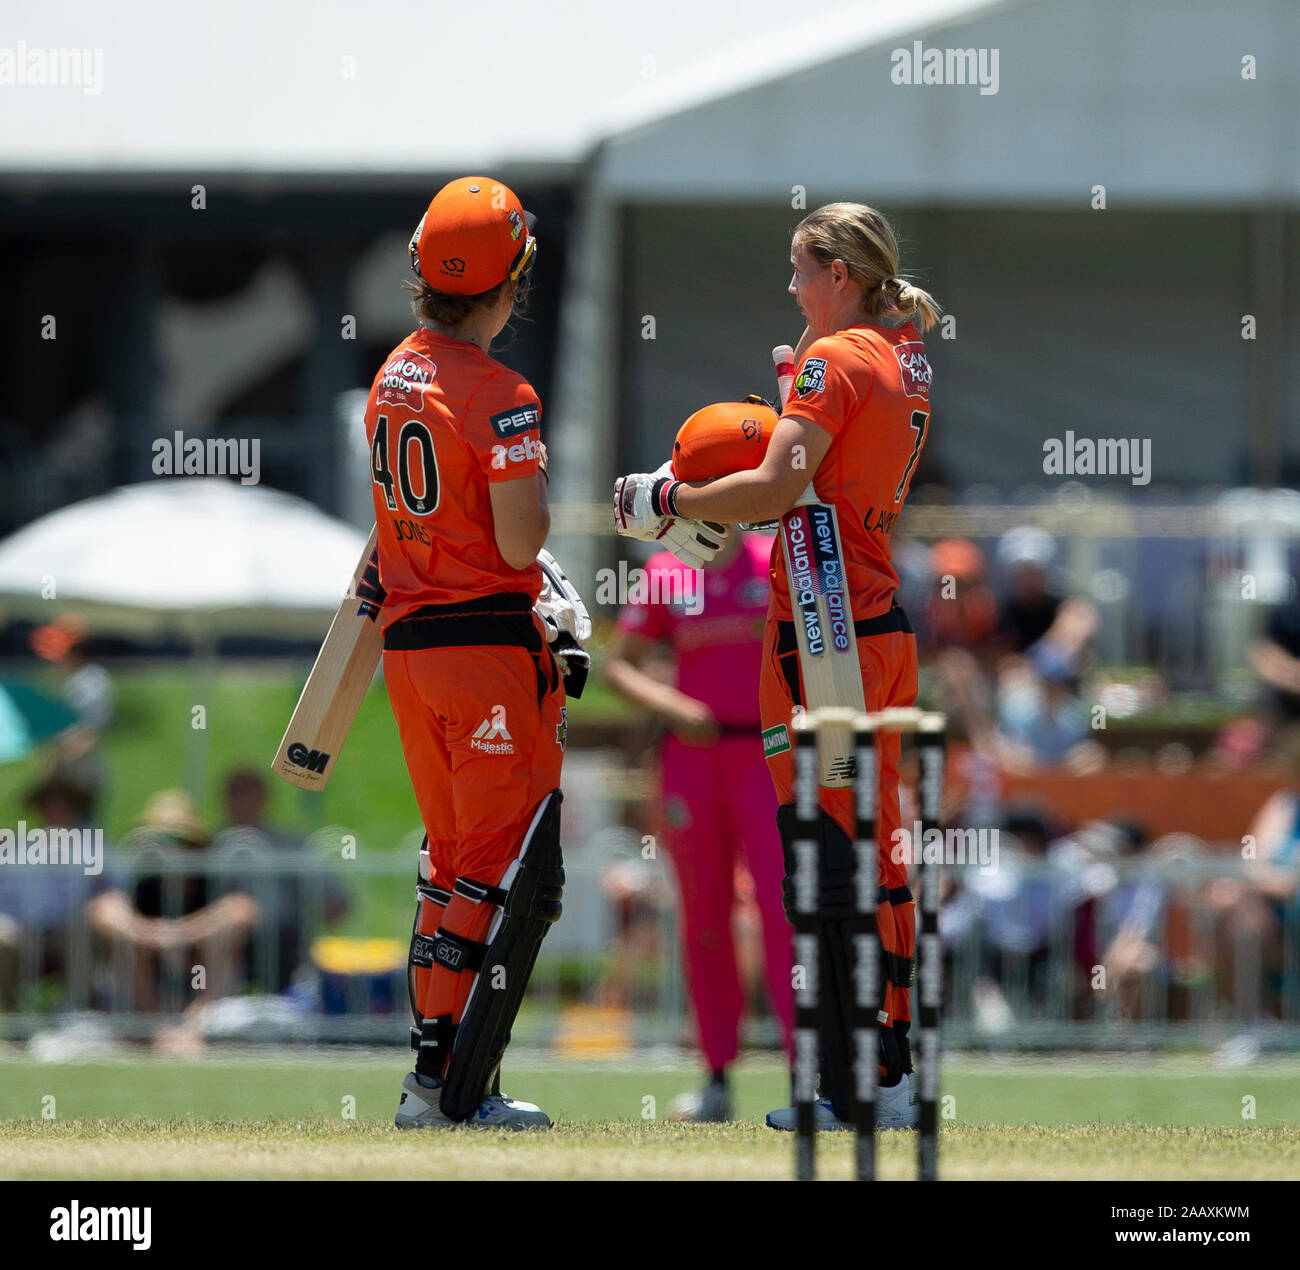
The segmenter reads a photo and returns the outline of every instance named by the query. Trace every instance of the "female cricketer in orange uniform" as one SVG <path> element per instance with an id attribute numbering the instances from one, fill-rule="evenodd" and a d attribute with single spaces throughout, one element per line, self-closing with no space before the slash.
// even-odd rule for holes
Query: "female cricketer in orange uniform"
<path id="1" fill-rule="evenodd" d="M 899 581 L 891 562 L 890 539 L 928 431 L 931 372 L 920 333 L 938 320 L 940 308 L 929 294 L 900 278 L 898 242 L 884 216 L 862 204 L 836 203 L 820 208 L 801 221 L 792 238 L 790 290 L 806 319 L 794 387 L 760 466 L 701 484 L 682 484 L 661 472 L 623 477 L 616 488 L 616 518 L 620 532 L 643 531 L 658 519 L 679 516 L 730 524 L 776 520 L 792 509 L 812 474 L 818 500 L 836 504 L 867 710 L 914 704 L 919 685 L 915 640 L 906 615 L 893 598 Z M 901 823 L 898 798 L 899 736 L 880 735 L 878 921 L 886 971 L 877 1120 L 881 1127 L 911 1127 L 917 1121 L 908 1038 L 915 910 L 907 884 L 906 864 L 891 857 L 892 833 Z M 792 871 L 793 773 L 787 726 L 802 701 L 788 580 L 779 542 L 771 559 L 772 590 L 760 687 L 760 709 L 769 764 L 781 808 L 777 815 L 790 875 Z M 823 984 L 823 1051 L 817 1123 L 822 1128 L 846 1128 L 852 1100 L 851 1045 L 834 1002 L 848 1000 L 852 984 Z M 853 823 L 850 789 L 823 790 L 823 906 L 842 893 L 851 870 Z M 794 1129 L 793 1108 L 769 1114 L 772 1128 Z M 830 964 L 852 965 L 846 949 L 832 952 Z"/>
<path id="2" fill-rule="evenodd" d="M 565 723 L 563 676 L 533 608 L 543 581 L 536 558 L 548 530 L 546 455 L 539 433 L 540 405 L 532 387 L 487 352 L 523 293 L 536 249 L 531 220 L 512 191 L 487 177 L 454 180 L 433 198 L 411 241 L 413 308 L 422 325 L 389 354 L 372 387 L 365 415 L 384 599 L 384 676 L 426 833 L 412 946 L 413 1005 L 419 1026 L 416 1069 L 404 1080 L 397 1126 L 547 1126 L 550 1120 L 536 1107 L 500 1096 L 495 1076 L 542 934 L 559 913 L 563 879 L 558 838 L 559 787 Z"/>

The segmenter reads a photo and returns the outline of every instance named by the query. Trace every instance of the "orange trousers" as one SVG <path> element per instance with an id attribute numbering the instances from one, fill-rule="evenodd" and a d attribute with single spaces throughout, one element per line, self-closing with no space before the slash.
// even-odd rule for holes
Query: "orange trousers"
<path id="1" fill-rule="evenodd" d="M 760 712 L 769 767 L 779 804 L 792 804 L 794 779 L 793 751 L 788 732 L 794 708 L 804 700 L 796 652 L 778 653 L 778 625 L 769 612 L 760 682 Z M 866 710 L 913 706 L 918 693 L 918 665 L 915 636 L 909 632 L 897 631 L 857 638 Z M 878 884 L 894 892 L 907 886 L 907 864 L 893 859 L 894 832 L 902 826 L 899 798 L 900 735 L 882 732 L 877 738 L 880 773 L 880 787 L 877 824 Z M 911 898 L 899 903 L 884 901 L 877 906 L 877 926 L 884 951 L 910 960 L 915 948 L 915 906 Z M 820 789 L 820 805 L 852 840 L 855 831 L 853 789 Z M 888 982 L 882 1004 L 891 1024 L 911 1022 L 909 987 Z M 771 733 L 776 727 L 788 730 L 785 741 Z"/>
<path id="2" fill-rule="evenodd" d="M 384 652 L 384 674 L 408 770 L 427 836 L 432 886 L 450 892 L 459 878 L 495 888 L 519 853 L 528 827 L 541 800 L 559 786 L 566 728 L 565 696 L 559 669 L 544 642 L 540 655 L 509 646 L 452 647 Z M 493 904 L 455 893 L 445 907 L 424 900 L 421 907 L 419 932 L 432 937 L 440 930 L 472 942 L 484 941 L 496 908 Z M 416 971 L 416 1004 L 423 1017 L 460 1020 L 474 976 L 436 965 Z"/>

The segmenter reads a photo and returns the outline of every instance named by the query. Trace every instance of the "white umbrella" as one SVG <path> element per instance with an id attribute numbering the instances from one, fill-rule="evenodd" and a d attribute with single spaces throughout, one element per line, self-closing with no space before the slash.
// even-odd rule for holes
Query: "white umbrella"
<path id="1" fill-rule="evenodd" d="M 131 485 L 44 516 L 0 543 L 0 614 L 46 618 L 72 608 L 94 628 L 147 633 L 173 629 L 210 638 L 226 633 L 310 636 L 323 633 L 323 625 L 339 603 L 365 542 L 365 534 L 287 493 L 217 478 L 182 478 Z"/>
<path id="2" fill-rule="evenodd" d="M 140 634 L 176 631 L 194 640 L 193 687 L 195 702 L 207 701 L 217 639 L 225 633 L 323 637 L 351 577 L 366 540 L 366 533 L 324 514 L 303 499 L 259 486 L 244 486 L 225 479 L 197 477 L 152 481 L 121 488 L 48 514 L 0 543 L 0 619 L 26 616 L 46 620 L 63 611 L 75 611 L 91 628 Z M 185 729 L 185 785 L 198 794 L 206 762 L 206 729 Z"/>

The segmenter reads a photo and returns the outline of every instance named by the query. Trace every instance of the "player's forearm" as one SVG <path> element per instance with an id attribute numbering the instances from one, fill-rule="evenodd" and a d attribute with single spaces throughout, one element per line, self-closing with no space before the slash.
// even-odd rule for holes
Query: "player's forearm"
<path id="1" fill-rule="evenodd" d="M 659 681 L 625 659 L 617 658 L 606 661 L 603 676 L 612 689 L 629 701 L 644 708 L 658 716 L 666 718 L 675 716 L 691 699 L 671 685 Z"/>
<path id="2" fill-rule="evenodd" d="M 791 509 L 798 495 L 798 490 L 791 494 L 790 487 L 774 482 L 757 469 L 727 475 L 706 484 L 683 485 L 676 493 L 675 504 L 680 516 L 726 524 L 754 523 L 778 519 Z"/>

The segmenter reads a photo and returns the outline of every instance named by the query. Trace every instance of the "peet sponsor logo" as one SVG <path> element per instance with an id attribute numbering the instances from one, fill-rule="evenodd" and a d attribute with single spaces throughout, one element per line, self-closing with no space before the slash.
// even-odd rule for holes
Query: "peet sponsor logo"
<path id="1" fill-rule="evenodd" d="M 531 404 L 490 416 L 489 421 L 495 434 L 504 440 L 520 433 L 540 427 L 540 405 Z"/>

